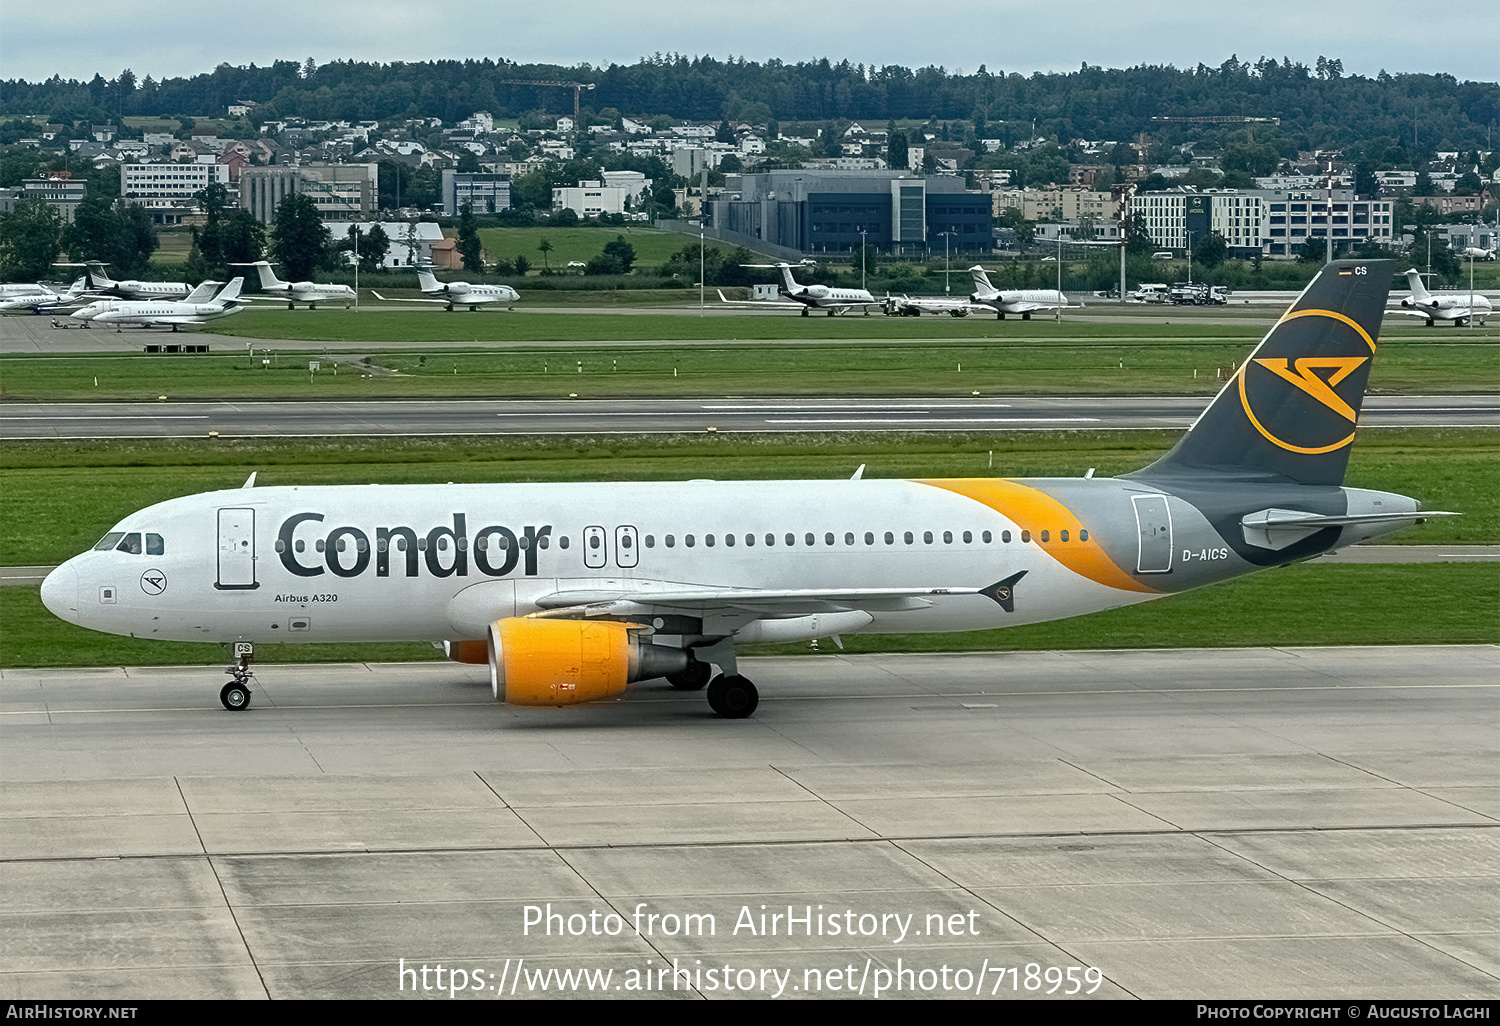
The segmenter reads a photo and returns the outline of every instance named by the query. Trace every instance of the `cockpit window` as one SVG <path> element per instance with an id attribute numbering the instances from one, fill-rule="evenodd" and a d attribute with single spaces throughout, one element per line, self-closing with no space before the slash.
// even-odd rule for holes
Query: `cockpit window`
<path id="1" fill-rule="evenodd" d="M 108 551 L 114 549 L 124 535 L 124 532 L 109 532 L 93 547 L 93 551 Z"/>
<path id="2" fill-rule="evenodd" d="M 146 550 L 146 555 L 160 555 L 164 554 L 164 542 L 161 535 L 153 533 L 147 533 L 145 536 Z"/>
<path id="3" fill-rule="evenodd" d="M 142 553 L 142 538 L 140 532 L 127 533 L 117 546 L 117 551 L 119 551 L 137 555 Z"/>

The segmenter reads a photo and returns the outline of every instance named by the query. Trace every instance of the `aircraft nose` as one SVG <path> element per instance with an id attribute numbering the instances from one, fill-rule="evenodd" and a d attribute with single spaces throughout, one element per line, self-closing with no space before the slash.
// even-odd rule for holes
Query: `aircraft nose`
<path id="1" fill-rule="evenodd" d="M 62 619 L 76 623 L 79 619 L 78 598 L 79 574 L 71 561 L 56 568 L 47 575 L 40 588 L 40 596 L 43 603 L 50 612 Z"/>

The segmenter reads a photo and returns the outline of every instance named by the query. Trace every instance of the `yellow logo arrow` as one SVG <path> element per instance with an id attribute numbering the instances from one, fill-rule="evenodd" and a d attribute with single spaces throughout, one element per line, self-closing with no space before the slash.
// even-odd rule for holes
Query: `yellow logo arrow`
<path id="1" fill-rule="evenodd" d="M 1258 359 L 1254 361 L 1305 392 L 1324 405 L 1353 423 L 1357 420 L 1357 415 L 1350 405 L 1335 393 L 1333 389 L 1369 358 L 1365 357 L 1297 358 L 1294 362 L 1296 374 L 1288 369 L 1288 360 L 1284 358 Z M 1325 377 L 1318 374 L 1319 369 L 1334 371 Z"/>

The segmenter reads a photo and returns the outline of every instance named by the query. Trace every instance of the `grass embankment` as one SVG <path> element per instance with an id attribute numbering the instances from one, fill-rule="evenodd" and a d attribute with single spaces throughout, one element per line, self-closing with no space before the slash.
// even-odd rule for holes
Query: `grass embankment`
<path id="1" fill-rule="evenodd" d="M 478 229 L 487 263 L 524 256 L 530 265 L 532 277 L 547 267 L 555 271 L 565 270 L 569 262 L 585 262 L 601 254 L 604 246 L 620 236 L 634 248 L 636 266 L 649 269 L 663 264 L 687 245 L 697 245 L 696 237 L 632 225 L 585 228 L 513 228 L 495 227 Z M 538 248 L 544 238 L 553 248 L 544 255 Z M 462 272 L 453 272 L 456 277 L 463 277 Z"/>
<path id="2" fill-rule="evenodd" d="M 257 349 L 253 355 L 14 355 L 0 358 L 0 399 L 26 401 L 257 399 L 340 400 L 410 397 L 562 397 L 801 396 L 1211 395 L 1253 347 L 1255 338 L 1238 333 L 1218 341 L 1200 332 L 1169 343 L 1145 342 L 1118 333 L 1091 339 L 1030 337 L 1024 341 L 958 340 L 864 343 L 855 341 L 739 342 L 722 336 L 739 321 L 725 318 L 692 320 L 706 332 L 701 344 L 528 345 L 476 350 L 474 338 L 455 337 L 453 349 L 403 349 L 379 316 L 363 319 L 382 338 L 367 351 L 335 355 Z M 1368 386 L 1373 393 L 1464 394 L 1500 391 L 1500 344 L 1388 342 L 1383 345 Z M 585 315 L 530 316 L 524 333 L 574 338 L 575 321 L 600 321 Z M 681 334 L 684 318 L 619 317 L 621 328 L 641 328 L 640 322 L 666 321 Z M 314 357 L 322 364 L 315 374 L 307 366 Z M 786 322 L 756 318 L 758 324 L 780 325 Z"/>

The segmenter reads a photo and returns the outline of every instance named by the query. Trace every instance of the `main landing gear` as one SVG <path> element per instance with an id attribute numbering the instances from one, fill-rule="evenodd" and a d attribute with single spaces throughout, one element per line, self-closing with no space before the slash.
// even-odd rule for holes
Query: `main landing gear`
<path id="1" fill-rule="evenodd" d="M 707 696 L 711 708 L 719 715 L 726 718 L 744 718 L 753 714 L 759 704 L 758 691 L 752 682 L 742 676 L 720 674 L 708 685 Z"/>
<path id="2" fill-rule="evenodd" d="M 235 647 L 236 662 L 225 668 L 225 673 L 231 675 L 232 680 L 221 689 L 220 701 L 228 711 L 241 711 L 247 708 L 252 700 L 249 682 L 253 676 L 251 665 L 253 658 L 253 644 L 246 642 L 236 642 Z"/>

